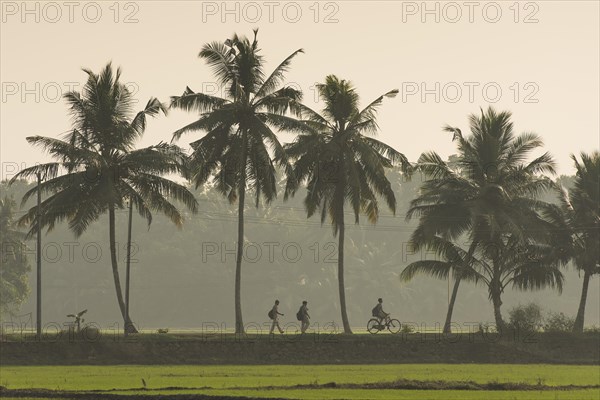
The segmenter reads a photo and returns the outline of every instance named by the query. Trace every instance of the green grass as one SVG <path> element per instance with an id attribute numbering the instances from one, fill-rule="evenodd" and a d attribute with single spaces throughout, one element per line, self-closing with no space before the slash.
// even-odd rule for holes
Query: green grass
<path id="1" fill-rule="evenodd" d="M 428 380 L 490 382 L 520 382 L 532 384 L 542 383 L 546 385 L 594 385 L 600 382 L 600 369 L 596 366 L 484 364 L 386 364 L 384 365 L 333 365 L 297 366 L 293 365 L 213 366 L 187 366 L 183 365 L 169 366 L 3 366 L 1 370 L 0 385 L 13 389 L 22 388 L 39 388 L 69 390 L 89 390 L 128 389 L 142 387 L 141 378 L 145 379 L 149 388 L 174 387 L 204 387 L 221 388 L 275 386 L 288 386 L 302 384 L 335 382 L 340 383 L 357 383 L 391 381 L 399 379 Z"/>
<path id="2" fill-rule="evenodd" d="M 216 396 L 241 396 L 271 398 L 280 398 L 310 400 L 340 399 L 355 400 L 598 400 L 600 395 L 599 390 L 587 390 L 534 392 L 530 391 L 463 391 L 455 390 L 445 391 L 425 390 L 421 391 L 409 390 L 362 390 L 340 389 L 298 390 L 284 390 L 255 391 L 247 390 L 207 390 L 198 393 Z"/>
<path id="3" fill-rule="evenodd" d="M 113 390 L 117 393 L 131 395 L 138 393 L 151 394 L 191 394 L 230 395 L 256 397 L 279 397 L 293 399 L 476 399 L 502 400 L 517 399 L 538 400 L 599 400 L 600 389 L 557 391 L 526 391 L 398 390 L 350 389 L 340 388 L 298 389 L 290 386 L 302 384 L 389 382 L 401 379 L 413 380 L 472 381 L 479 383 L 500 382 L 539 384 L 551 386 L 580 385 L 598 385 L 600 381 L 600 371 L 599 366 L 474 364 L 386 364 L 382 365 L 332 365 L 298 366 L 294 365 L 226 366 L 90 366 L 1 366 L 0 384 L 10 389 L 45 389 L 74 391 Z M 146 381 L 148 390 L 172 387 L 185 387 L 191 389 L 184 390 L 128 391 L 142 387 L 142 377 Z M 290 387 L 289 389 L 263 389 L 267 386 Z"/>
<path id="4" fill-rule="evenodd" d="M 599 394 L 598 390 L 582 390 L 554 392 L 508 391 L 488 391 L 484 392 L 462 391 L 436 391 L 382 390 L 378 391 L 364 390 L 323 389 L 316 391 L 299 390 L 263 391 L 246 391 L 222 390 L 202 391 L 203 394 L 218 396 L 225 396 L 229 395 L 254 397 L 259 396 L 266 398 L 271 398 L 275 397 L 292 399 L 315 400 L 337 399 L 358 400 L 523 400 L 598 400 Z M 62 399 L 18 398 L 3 398 L 7 400 L 60 400 Z"/>

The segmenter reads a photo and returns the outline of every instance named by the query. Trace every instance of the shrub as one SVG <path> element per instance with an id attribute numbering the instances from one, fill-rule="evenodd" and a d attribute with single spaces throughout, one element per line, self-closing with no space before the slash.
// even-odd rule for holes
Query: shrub
<path id="1" fill-rule="evenodd" d="M 487 323 L 482 323 L 481 321 L 478 325 L 478 331 L 477 329 L 476 333 L 484 334 L 487 334 L 493 332 L 497 332 L 494 326 Z"/>
<path id="2" fill-rule="evenodd" d="M 72 325 L 60 331 L 56 337 L 58 339 L 68 341 L 88 341 L 93 342 L 98 340 L 101 336 L 101 331 L 97 328 L 93 326 L 85 326 L 78 330 L 76 326 Z"/>
<path id="3" fill-rule="evenodd" d="M 526 305 L 519 305 L 512 308 L 509 312 L 509 320 L 508 327 L 519 331 L 532 332 L 539 330 L 542 326 L 542 308 L 536 303 L 533 302 Z"/>
<path id="4" fill-rule="evenodd" d="M 591 327 L 584 328 L 584 333 L 587 333 L 600 334 L 600 327 L 595 325 L 593 326 L 589 326 Z"/>
<path id="5" fill-rule="evenodd" d="M 86 326 L 81 329 L 81 331 L 80 335 L 82 339 L 89 341 L 94 341 L 98 340 L 101 336 L 102 335 L 101 331 L 97 328 L 92 326 Z"/>
<path id="6" fill-rule="evenodd" d="M 414 327 L 412 325 L 408 324 L 403 324 L 401 328 L 401 333 L 413 333 L 414 331 Z"/>
<path id="7" fill-rule="evenodd" d="M 571 317 L 567 316 L 563 312 L 557 313 L 549 312 L 546 317 L 543 327 L 545 332 L 568 332 L 572 331 L 574 325 L 575 319 Z"/>

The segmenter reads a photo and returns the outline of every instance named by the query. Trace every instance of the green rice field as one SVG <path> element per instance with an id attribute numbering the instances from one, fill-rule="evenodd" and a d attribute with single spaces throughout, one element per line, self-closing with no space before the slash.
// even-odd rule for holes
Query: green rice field
<path id="1" fill-rule="evenodd" d="M 384 365 L 326 365 L 302 366 L 280 365 L 224 366 L 182 365 L 170 366 L 3 366 L 0 370 L 0 385 L 11 390 L 20 389 L 20 396 L 26 395 L 26 390 L 43 389 L 61 392 L 52 392 L 50 398 L 68 398 L 71 393 L 95 392 L 99 399 L 106 393 L 128 396 L 150 398 L 157 395 L 184 395 L 243 396 L 254 398 L 320 399 L 485 399 L 494 400 L 517 399 L 549 399 L 596 400 L 600 398 L 600 370 L 599 366 L 476 364 L 388 364 Z M 465 383 L 502 386 L 502 390 L 456 390 L 452 388 Z M 408 382 L 412 385 L 424 384 L 425 389 L 389 389 L 388 385 L 394 382 Z M 529 385 L 527 390 L 519 390 L 519 385 Z M 434 384 L 438 390 L 427 389 L 428 385 Z"/>

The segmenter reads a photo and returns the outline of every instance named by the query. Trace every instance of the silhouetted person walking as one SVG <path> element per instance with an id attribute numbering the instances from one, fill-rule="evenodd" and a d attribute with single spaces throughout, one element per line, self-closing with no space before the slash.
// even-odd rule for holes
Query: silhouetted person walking
<path id="1" fill-rule="evenodd" d="M 301 322 L 301 333 L 304 334 L 308 328 L 310 324 L 310 315 L 308 314 L 307 301 L 303 301 L 302 305 L 299 310 L 298 313 L 299 318 Z"/>
<path id="2" fill-rule="evenodd" d="M 281 328 L 279 324 L 279 319 L 277 318 L 281 315 L 282 316 L 285 314 L 279 312 L 278 310 L 279 300 L 276 300 L 274 305 L 270 312 L 269 311 L 269 316 L 272 320 L 273 321 L 269 333 L 272 334 L 275 328 L 276 326 L 282 335 L 284 332 Z"/>

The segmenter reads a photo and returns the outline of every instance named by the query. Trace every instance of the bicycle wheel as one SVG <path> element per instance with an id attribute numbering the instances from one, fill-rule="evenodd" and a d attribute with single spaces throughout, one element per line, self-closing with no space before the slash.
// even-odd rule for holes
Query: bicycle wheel
<path id="1" fill-rule="evenodd" d="M 380 325 L 378 320 L 376 319 L 370 319 L 367 324 L 367 329 L 369 333 L 374 334 L 378 333 L 380 330 Z"/>
<path id="2" fill-rule="evenodd" d="M 400 332 L 401 328 L 401 325 L 399 320 L 395 319 L 391 319 L 388 325 L 388 329 L 392 334 L 396 334 Z"/>

